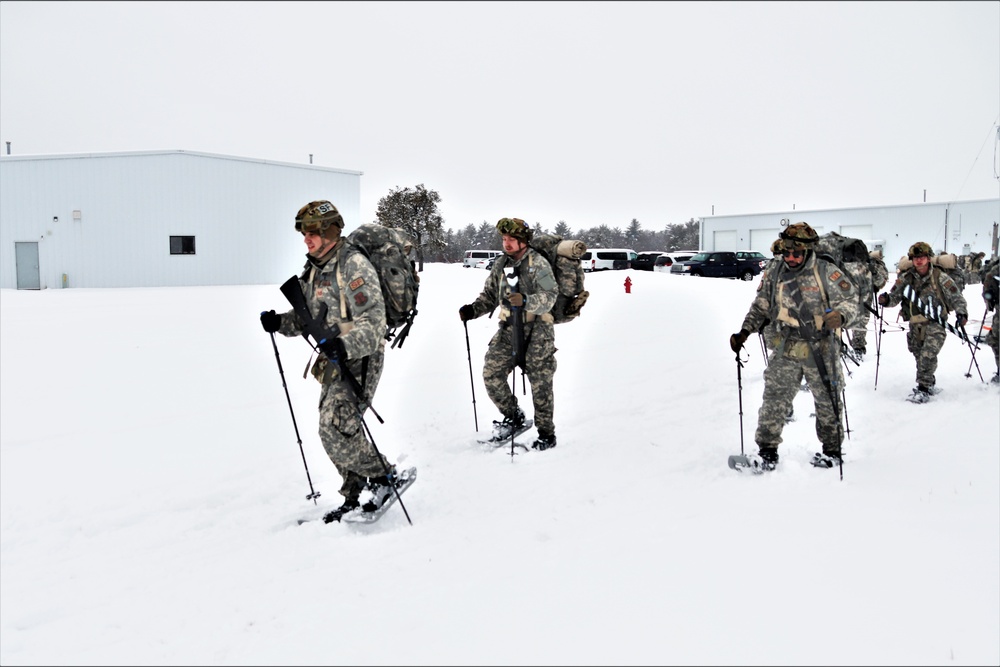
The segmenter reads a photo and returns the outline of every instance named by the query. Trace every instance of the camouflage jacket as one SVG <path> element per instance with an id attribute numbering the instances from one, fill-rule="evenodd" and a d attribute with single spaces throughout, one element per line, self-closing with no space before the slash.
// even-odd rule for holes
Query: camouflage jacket
<path id="1" fill-rule="evenodd" d="M 342 248 L 338 245 L 327 262 L 320 266 L 309 257 L 299 280 L 310 311 L 316 318 L 325 304 L 326 310 L 325 324 L 330 327 L 336 324 L 340 329 L 342 341 L 349 359 L 359 359 L 382 351 L 385 343 L 384 335 L 386 329 L 385 308 L 378 275 L 373 265 L 364 255 L 356 251 L 341 252 Z M 279 332 L 287 336 L 302 335 L 302 324 L 294 311 L 290 310 L 281 316 L 282 322 Z"/>
<path id="2" fill-rule="evenodd" d="M 504 269 L 513 267 L 519 272 L 517 291 L 525 295 L 524 310 L 526 322 L 531 322 L 538 318 L 543 322 L 551 323 L 553 319 L 549 312 L 555 303 L 558 295 L 558 286 L 550 263 L 535 250 L 530 247 L 520 261 L 515 262 L 505 254 L 497 258 L 481 293 L 472 304 L 475 317 L 491 312 L 499 305 L 501 309 L 499 321 L 502 326 L 510 315 L 508 299 L 512 290 L 504 273 Z"/>
<path id="3" fill-rule="evenodd" d="M 957 312 L 967 315 L 967 304 L 961 291 L 955 282 L 947 273 L 936 266 L 931 266 L 926 276 L 920 276 L 915 267 L 911 266 L 900 273 L 888 294 L 887 308 L 902 304 L 901 313 L 904 320 L 915 324 L 928 321 L 913 304 L 902 296 L 904 287 L 908 285 L 913 288 L 920 300 L 927 304 L 943 304 L 947 312 Z"/>
<path id="4" fill-rule="evenodd" d="M 811 253 L 798 269 L 792 270 L 780 259 L 769 263 L 762 274 L 755 298 L 752 302 L 741 328 L 749 333 L 759 331 L 769 321 L 776 331 L 784 331 L 788 338 L 802 340 L 810 338 L 801 327 L 805 319 L 806 331 L 814 326 L 817 332 L 823 328 L 822 316 L 828 309 L 838 311 L 841 315 L 844 328 L 850 328 L 858 322 L 861 308 L 856 287 L 838 266 Z M 792 287 L 798 287 L 799 299 L 797 304 Z"/>
<path id="5" fill-rule="evenodd" d="M 992 295 L 993 304 L 997 305 L 1000 300 L 1000 282 L 998 282 L 998 276 L 1000 276 L 1000 261 L 994 260 L 984 267 L 985 271 L 982 276 L 982 284 L 983 282 L 982 292 L 984 299 L 987 293 Z"/>

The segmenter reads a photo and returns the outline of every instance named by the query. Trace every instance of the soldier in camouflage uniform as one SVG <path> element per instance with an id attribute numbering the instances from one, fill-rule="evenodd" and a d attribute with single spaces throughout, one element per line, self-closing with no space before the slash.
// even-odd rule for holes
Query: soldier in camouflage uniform
<path id="1" fill-rule="evenodd" d="M 860 306 L 859 319 L 855 328 L 851 330 L 850 343 L 859 361 L 863 360 L 867 352 L 866 345 L 866 335 L 874 296 L 887 282 L 888 272 L 880 250 L 869 251 L 869 258 L 867 264 L 867 270 L 862 273 L 865 277 L 861 284 L 857 285 Z"/>
<path id="2" fill-rule="evenodd" d="M 757 292 L 739 332 L 730 337 L 731 348 L 738 354 L 750 333 L 758 330 L 766 319 L 774 324 L 766 330 L 773 338 L 770 342 L 771 358 L 764 373 L 765 387 L 755 437 L 763 469 L 773 469 L 778 461 L 778 445 L 782 442 L 781 433 L 801 383 L 804 377 L 813 395 L 817 418 L 816 433 L 822 444 L 822 454 L 816 453 L 812 463 L 819 467 L 832 467 L 841 461 L 844 432 L 841 423 L 840 392 L 843 385 L 839 349 L 841 328 L 853 326 L 858 318 L 859 303 L 855 286 L 835 264 L 817 257 L 814 250 L 818 237 L 814 229 L 804 221 L 787 226 L 772 249 L 781 253 L 783 263 L 763 273 Z"/>
<path id="3" fill-rule="evenodd" d="M 910 286 L 922 302 L 928 305 L 943 305 L 947 310 L 956 312 L 956 324 L 962 328 L 967 321 L 967 305 L 961 290 L 946 272 L 930 264 L 934 254 L 930 244 L 918 242 L 910 247 L 907 257 L 913 263 L 900 263 L 900 271 L 896 281 L 890 291 L 879 295 L 878 303 L 884 307 L 892 307 L 902 303 L 901 315 L 909 325 L 907 333 L 907 347 L 916 360 L 916 376 L 917 386 L 908 400 L 919 403 L 925 402 L 935 393 L 937 358 L 947 336 L 947 330 L 935 321 L 929 320 L 921 314 L 915 305 L 903 297 L 904 287 Z"/>
<path id="4" fill-rule="evenodd" d="M 303 234 L 307 250 L 307 261 L 299 281 L 310 312 L 316 318 L 325 310 L 325 324 L 336 335 L 332 344 L 333 354 L 321 353 L 312 368 L 312 374 L 322 385 L 319 403 L 319 432 L 323 447 L 343 479 L 340 492 L 344 499 L 342 506 L 324 516 L 324 522 L 339 521 L 344 514 L 361 506 L 360 495 L 367 488 L 374 500 L 362 507 L 363 512 L 374 510 L 389 494 L 397 470 L 366 439 L 362 423 L 362 414 L 371 403 L 383 369 L 386 322 L 384 303 L 378 275 L 370 261 L 353 247 L 347 252 L 341 235 L 345 222 L 336 207 L 327 201 L 313 201 L 301 208 L 295 218 L 295 230 Z M 271 310 L 260 315 L 265 331 L 296 337 L 303 333 L 302 322 L 292 309 L 280 315 Z M 363 396 L 358 396 L 333 356 L 343 361 L 363 389 Z"/>
<path id="5" fill-rule="evenodd" d="M 528 244 L 533 234 L 522 219 L 503 218 L 496 223 L 503 240 L 504 255 L 497 258 L 480 295 L 471 304 L 463 305 L 458 311 L 463 322 L 480 317 L 500 306 L 499 329 L 490 341 L 485 357 L 483 377 L 490 398 L 505 418 L 500 422 L 495 422 L 494 435 L 498 440 L 507 437 L 523 425 L 525 417 L 507 380 L 517 366 L 513 355 L 511 307 L 522 309 L 525 352 L 523 369 L 531 384 L 535 424 L 539 437 L 531 446 L 541 451 L 555 446 L 557 441 L 553 419 L 554 401 L 552 385 L 556 367 L 553 317 L 550 312 L 558 295 L 558 287 L 551 264 Z M 517 270 L 516 292 L 512 291 L 506 275 Z"/>
<path id="6" fill-rule="evenodd" d="M 985 252 L 972 253 L 968 256 L 969 266 L 967 272 L 967 284 L 978 284 L 984 280 L 984 264 Z"/>
<path id="7" fill-rule="evenodd" d="M 1000 308 L 996 307 L 1000 299 L 1000 264 L 1000 260 L 993 259 L 983 267 L 982 276 L 983 285 L 982 295 L 986 305 L 987 312 L 993 311 L 991 329 L 987 336 L 986 341 L 993 351 L 995 360 L 998 370 L 991 379 L 991 383 L 1000 383 L 1000 336 L 998 332 L 1000 328 Z"/>

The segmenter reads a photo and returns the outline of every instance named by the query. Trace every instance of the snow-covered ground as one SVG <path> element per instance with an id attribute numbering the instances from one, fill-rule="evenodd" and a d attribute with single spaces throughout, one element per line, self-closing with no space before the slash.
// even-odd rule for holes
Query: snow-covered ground
<path id="1" fill-rule="evenodd" d="M 388 351 L 383 379 L 367 421 L 380 451 L 421 473 L 403 500 L 413 526 L 398 506 L 372 527 L 296 522 L 340 503 L 339 477 L 323 452 L 316 431 L 317 382 L 301 377 L 310 352 L 301 338 L 277 341 L 312 486 L 323 495 L 314 503 L 270 338 L 258 325 L 261 310 L 286 308 L 278 286 L 0 291 L 0 661 L 4 664 L 200 665 L 271 664 L 999 664 L 1000 650 L 1000 391 L 980 381 L 967 348 L 951 336 L 939 359 L 940 396 L 922 407 L 903 400 L 914 385 L 914 363 L 892 309 L 876 363 L 874 333 L 869 334 L 870 357 L 847 381 L 846 407 L 850 430 L 843 476 L 807 464 L 817 447 L 809 393 L 796 398 L 797 420 L 786 427 L 781 469 L 761 478 L 727 469 L 727 455 L 756 449 L 752 441 L 765 366 L 756 335 L 748 341 L 741 390 L 727 337 L 739 328 L 757 284 L 629 271 L 587 275 L 591 298 L 580 319 L 557 328 L 556 449 L 511 457 L 507 449 L 485 453 L 474 442 L 498 416 L 481 381 L 482 358 L 497 321 L 483 317 L 468 324 L 471 360 L 457 309 L 478 295 L 487 272 L 454 265 L 428 265 L 422 275 L 419 316 L 404 347 Z M 974 331 L 984 310 L 979 285 L 966 288 Z M 976 355 L 987 381 L 995 370 L 990 349 Z"/>

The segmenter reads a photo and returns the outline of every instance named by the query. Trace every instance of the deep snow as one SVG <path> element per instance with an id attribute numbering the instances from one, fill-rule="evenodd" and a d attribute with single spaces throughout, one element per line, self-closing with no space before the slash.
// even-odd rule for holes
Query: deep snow
<path id="1" fill-rule="evenodd" d="M 484 317 L 469 323 L 470 356 L 457 309 L 480 293 L 486 272 L 432 263 L 422 274 L 419 317 L 403 348 L 387 351 L 386 369 L 374 405 L 386 423 L 366 417 L 378 447 L 393 460 L 419 467 L 420 479 L 403 498 L 412 526 L 397 506 L 373 527 L 295 523 L 339 503 L 339 477 L 321 449 L 316 431 L 317 382 L 301 377 L 310 352 L 303 340 L 278 337 L 278 348 L 318 505 L 304 498 L 310 490 L 270 338 L 258 325 L 260 310 L 286 307 L 277 286 L 0 291 L 0 572 L 0 663 L 12 664 L 1000 664 L 1000 404 L 997 387 L 981 383 L 968 349 L 952 336 L 941 353 L 938 382 L 945 392 L 919 407 L 903 400 L 914 384 L 914 363 L 891 308 L 877 363 L 874 353 L 847 381 L 848 442 L 843 476 L 807 465 L 817 447 L 808 393 L 796 398 L 797 420 L 785 429 L 781 469 L 764 477 L 742 476 L 726 468 L 726 457 L 742 448 L 751 453 L 765 365 L 756 335 L 748 341 L 740 390 L 728 337 L 741 323 L 757 283 L 629 271 L 588 275 L 591 300 L 577 321 L 557 328 L 556 420 L 559 446 L 544 453 L 483 452 L 473 441 L 497 416 L 481 382 L 482 358 L 497 321 Z M 978 285 L 965 289 L 976 330 L 983 305 Z M 976 355 L 986 380 L 996 370 L 988 347 Z"/>

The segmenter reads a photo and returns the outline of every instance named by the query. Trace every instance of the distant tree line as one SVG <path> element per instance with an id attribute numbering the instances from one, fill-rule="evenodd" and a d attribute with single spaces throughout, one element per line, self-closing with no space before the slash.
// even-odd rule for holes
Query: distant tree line
<path id="1" fill-rule="evenodd" d="M 502 249 L 501 241 L 495 227 L 495 222 L 484 221 L 478 226 L 471 224 L 457 231 L 445 227 L 436 207 L 441 198 L 438 193 L 420 184 L 413 189 L 397 187 L 379 201 L 376 223 L 405 231 L 416 240 L 419 269 L 423 268 L 423 262 L 457 263 L 461 261 L 467 249 Z M 625 229 L 605 225 L 574 231 L 562 220 L 549 230 L 539 223 L 529 223 L 535 234 L 553 234 L 569 239 L 581 240 L 590 248 L 626 247 L 639 251 L 699 250 L 700 222 L 692 218 L 687 223 L 667 224 L 661 231 L 645 230 L 634 217 Z"/>

